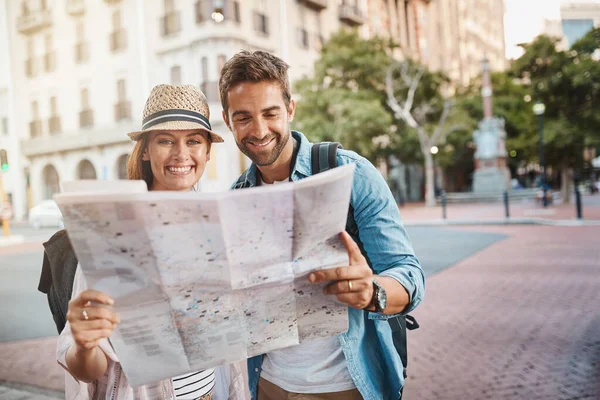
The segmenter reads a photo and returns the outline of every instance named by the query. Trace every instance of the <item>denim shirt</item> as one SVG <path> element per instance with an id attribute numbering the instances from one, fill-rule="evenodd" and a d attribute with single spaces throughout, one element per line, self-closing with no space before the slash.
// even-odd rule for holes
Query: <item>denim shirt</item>
<path id="1" fill-rule="evenodd" d="M 354 218 L 358 227 L 360 246 L 368 256 L 374 274 L 395 278 L 407 291 L 411 300 L 402 314 L 409 313 L 422 301 L 425 289 L 425 276 L 401 221 L 398 207 L 385 181 L 379 172 L 368 160 L 351 151 L 339 149 L 337 153 L 338 165 L 355 163 L 355 172 L 350 201 L 354 211 Z M 404 384 L 403 367 L 393 343 L 391 328 L 386 320 L 393 316 L 360 310 L 349 307 L 349 328 L 347 332 L 338 335 L 351 377 L 365 400 L 397 400 Z M 291 174 L 291 179 L 295 181 L 311 176 L 311 144 L 302 133 L 293 131 L 292 135 L 299 144 L 296 162 Z M 248 360 L 249 389 L 253 400 L 257 399 L 257 388 L 263 357 L 259 355 Z M 256 165 L 252 164 L 246 174 L 245 186 L 257 186 L 258 171 Z M 233 189 L 241 188 L 243 182 L 237 185 L 234 183 Z"/>

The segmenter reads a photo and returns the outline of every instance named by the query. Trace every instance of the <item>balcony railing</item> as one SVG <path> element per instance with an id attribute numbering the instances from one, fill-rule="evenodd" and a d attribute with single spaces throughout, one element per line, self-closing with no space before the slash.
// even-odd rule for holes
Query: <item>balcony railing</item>
<path id="1" fill-rule="evenodd" d="M 32 11 L 25 15 L 19 16 L 17 20 L 17 28 L 20 33 L 25 34 L 31 34 L 48 27 L 52 25 L 52 15 L 51 10 L 47 9 Z"/>
<path id="2" fill-rule="evenodd" d="M 110 51 L 115 52 L 121 51 L 125 49 L 127 45 L 127 38 L 125 29 L 120 29 L 120 30 L 110 33 L 109 37 L 110 45 Z"/>
<path id="3" fill-rule="evenodd" d="M 89 59 L 89 47 L 87 42 L 80 42 L 75 44 L 75 62 L 78 63 L 83 63 L 88 61 Z"/>
<path id="4" fill-rule="evenodd" d="M 307 49 L 309 48 L 309 35 L 306 29 L 302 28 L 298 28 L 297 33 L 297 37 L 298 45 L 300 48 Z"/>
<path id="5" fill-rule="evenodd" d="M 305 5 L 307 7 L 316 11 L 321 11 L 327 7 L 328 0 L 298 0 L 298 3 Z"/>
<path id="6" fill-rule="evenodd" d="M 85 12 L 85 0 L 66 0 L 66 11 L 69 15 L 74 16 L 79 16 L 84 14 Z"/>
<path id="7" fill-rule="evenodd" d="M 131 103 L 128 101 L 122 101 L 117 103 L 114 107 L 115 111 L 115 120 L 118 121 L 126 120 L 131 119 Z"/>
<path id="8" fill-rule="evenodd" d="M 94 114 L 92 109 L 84 109 L 79 112 L 79 124 L 80 128 L 88 128 L 93 126 L 94 122 Z"/>
<path id="9" fill-rule="evenodd" d="M 48 120 L 48 130 L 50 134 L 57 134 L 61 132 L 61 121 L 59 116 L 51 116 Z"/>
<path id="10" fill-rule="evenodd" d="M 342 22 L 347 24 L 351 26 L 357 26 L 361 25 L 365 23 L 365 18 L 363 13 L 358 7 L 349 5 L 341 5 L 339 11 L 339 17 Z"/>
<path id="11" fill-rule="evenodd" d="M 44 71 L 47 72 L 53 72 L 56 68 L 56 63 L 55 52 L 48 52 L 50 53 L 46 53 L 43 57 Z"/>
<path id="12" fill-rule="evenodd" d="M 42 134 L 42 121 L 38 119 L 34 120 L 29 123 L 30 135 L 31 138 L 40 137 Z"/>
<path id="13" fill-rule="evenodd" d="M 220 96 L 218 88 L 218 82 L 214 81 L 207 81 L 209 82 L 204 82 L 200 84 L 200 88 L 207 98 L 208 103 L 209 102 L 219 102 L 220 100 Z"/>
<path id="14" fill-rule="evenodd" d="M 25 61 L 25 75 L 30 78 L 34 77 L 38 74 L 38 70 L 37 68 L 38 64 L 36 59 L 32 58 Z"/>
<path id="15" fill-rule="evenodd" d="M 161 17 L 161 32 L 162 36 L 167 36 L 171 35 L 180 31 L 180 17 L 179 12 L 171 12 Z"/>

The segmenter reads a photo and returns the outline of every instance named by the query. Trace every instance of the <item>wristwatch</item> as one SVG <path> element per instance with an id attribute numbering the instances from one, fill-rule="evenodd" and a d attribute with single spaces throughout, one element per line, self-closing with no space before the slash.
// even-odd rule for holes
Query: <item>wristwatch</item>
<path id="1" fill-rule="evenodd" d="M 387 303 L 387 296 L 384 287 L 379 284 L 374 278 L 373 280 L 373 296 L 372 303 L 375 307 L 375 312 L 380 313 L 384 313 Z"/>

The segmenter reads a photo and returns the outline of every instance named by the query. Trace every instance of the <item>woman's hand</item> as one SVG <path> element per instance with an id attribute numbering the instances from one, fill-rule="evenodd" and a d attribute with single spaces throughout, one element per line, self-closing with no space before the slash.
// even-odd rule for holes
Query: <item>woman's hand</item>
<path id="1" fill-rule="evenodd" d="M 70 324 L 73 337 L 78 350 L 90 350 L 98 346 L 101 339 L 109 337 L 119 322 L 119 318 L 116 313 L 106 306 L 111 306 L 115 303 L 109 296 L 99 291 L 89 289 L 84 291 L 78 296 L 70 301 L 68 306 L 67 319 Z"/>
<path id="2" fill-rule="evenodd" d="M 103 376 L 108 366 L 108 361 L 106 355 L 98 346 L 101 340 L 109 337 L 120 320 L 117 314 L 108 307 L 115 303 L 107 294 L 94 290 L 85 290 L 69 302 L 67 316 L 70 326 L 74 343 L 66 354 L 66 361 L 70 372 L 78 379 L 87 382 L 91 382 Z"/>

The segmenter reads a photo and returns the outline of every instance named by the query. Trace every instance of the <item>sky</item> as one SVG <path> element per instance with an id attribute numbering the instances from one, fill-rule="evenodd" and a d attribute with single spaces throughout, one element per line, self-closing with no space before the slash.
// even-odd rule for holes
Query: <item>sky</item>
<path id="1" fill-rule="evenodd" d="M 522 50 L 516 44 L 523 43 L 529 42 L 541 32 L 544 19 L 549 19 L 560 20 L 560 5 L 565 0 L 505 0 L 505 15 L 504 20 L 506 55 L 507 59 L 517 58 L 522 54 Z"/>

